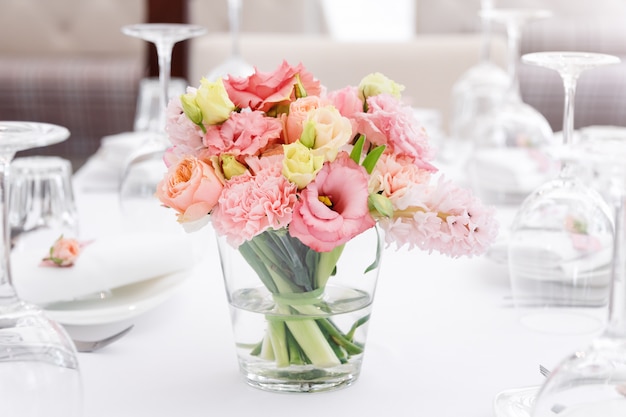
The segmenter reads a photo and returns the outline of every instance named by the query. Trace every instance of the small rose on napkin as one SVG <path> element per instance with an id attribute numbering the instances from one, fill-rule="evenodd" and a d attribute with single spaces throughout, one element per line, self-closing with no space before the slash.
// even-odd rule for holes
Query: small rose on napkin
<path id="1" fill-rule="evenodd" d="M 80 243 L 75 239 L 69 238 L 64 238 L 62 234 L 50 248 L 48 256 L 42 259 L 40 266 L 53 267 L 69 267 L 73 266 L 80 253 L 82 248 L 84 245 Z"/>

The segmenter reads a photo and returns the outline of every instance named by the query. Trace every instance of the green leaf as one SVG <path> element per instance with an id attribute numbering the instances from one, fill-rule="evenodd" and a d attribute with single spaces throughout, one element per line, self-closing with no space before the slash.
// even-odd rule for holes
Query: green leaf
<path id="1" fill-rule="evenodd" d="M 360 164 L 360 159 L 363 149 L 365 138 L 365 136 L 361 134 L 357 140 L 351 152 L 350 157 L 355 163 Z"/>
<path id="2" fill-rule="evenodd" d="M 369 152 L 365 158 L 362 165 L 366 170 L 368 174 L 371 174 L 378 160 L 386 148 L 386 145 L 380 145 Z"/>
<path id="3" fill-rule="evenodd" d="M 376 256 L 376 257 L 374 261 L 371 265 L 367 267 L 364 273 L 367 273 L 377 268 L 380 262 L 381 255 L 382 249 L 382 245 L 380 241 L 380 235 L 378 232 L 377 235 Z"/>

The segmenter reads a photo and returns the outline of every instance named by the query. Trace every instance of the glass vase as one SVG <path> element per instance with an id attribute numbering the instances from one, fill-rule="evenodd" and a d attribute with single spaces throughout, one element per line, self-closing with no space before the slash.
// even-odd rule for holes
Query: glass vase
<path id="1" fill-rule="evenodd" d="M 225 286 L 229 304 L 239 367 L 247 383 L 260 389 L 279 392 L 314 392 L 331 390 L 349 385 L 359 377 L 364 354 L 368 327 L 379 272 L 382 241 L 378 228 L 374 227 L 329 252 L 317 252 L 290 236 L 286 229 L 268 230 L 235 248 L 222 237 L 217 238 Z"/>

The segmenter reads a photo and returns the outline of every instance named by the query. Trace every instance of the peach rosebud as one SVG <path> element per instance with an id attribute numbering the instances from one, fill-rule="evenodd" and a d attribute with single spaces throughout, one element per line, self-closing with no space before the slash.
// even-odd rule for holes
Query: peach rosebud
<path id="1" fill-rule="evenodd" d="M 41 266 L 52 266 L 67 267 L 72 266 L 80 254 L 81 246 L 77 240 L 60 236 L 50 248 L 48 256 L 42 259 Z"/>
<path id="2" fill-rule="evenodd" d="M 299 189 L 306 187 L 315 177 L 323 165 L 325 159 L 321 156 L 316 156 L 312 154 L 309 148 L 298 141 L 292 144 L 283 145 L 284 155 L 282 173 L 288 180 L 297 185 Z"/>
<path id="3" fill-rule="evenodd" d="M 385 93 L 390 94 L 399 99 L 401 95 L 401 91 L 403 91 L 405 87 L 393 81 L 381 73 L 376 72 L 365 76 L 361 81 L 358 87 L 359 97 L 364 101 L 369 97 Z"/>
<path id="4" fill-rule="evenodd" d="M 195 98 L 196 105 L 201 109 L 203 122 L 208 125 L 216 125 L 221 123 L 228 119 L 235 106 L 228 96 L 221 78 L 212 83 L 203 77 L 200 86 L 197 90 Z"/>
<path id="5" fill-rule="evenodd" d="M 202 220 L 208 221 L 208 215 L 217 203 L 224 184 L 221 182 L 212 165 L 194 157 L 189 156 L 172 165 L 157 186 L 156 195 L 164 205 L 175 210 L 178 214 L 178 222 L 183 223 L 193 223 Z"/>
<path id="6" fill-rule="evenodd" d="M 317 96 L 309 96 L 295 100 L 289 105 L 289 112 L 285 122 L 286 143 L 293 143 L 300 139 L 306 122 L 310 112 L 320 107 L 321 107 L 321 99 Z"/>

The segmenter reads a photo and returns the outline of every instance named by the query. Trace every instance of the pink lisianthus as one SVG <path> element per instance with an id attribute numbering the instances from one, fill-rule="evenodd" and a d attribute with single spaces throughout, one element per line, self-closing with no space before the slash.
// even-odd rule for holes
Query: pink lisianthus
<path id="1" fill-rule="evenodd" d="M 368 109 L 367 113 L 356 114 L 357 126 L 357 131 L 366 136 L 367 140 L 376 145 L 387 145 L 386 152 L 409 157 L 422 169 L 436 170 L 429 162 L 435 155 L 428 142 L 428 137 L 424 129 L 416 120 L 412 110 L 390 94 L 380 94 L 367 99 Z"/>
<path id="2" fill-rule="evenodd" d="M 287 226 L 292 220 L 292 211 L 297 199 L 297 187 L 273 169 L 263 170 L 254 175 L 249 172 L 232 178 L 226 182 L 224 190 L 214 211 L 211 216 L 212 223 L 217 233 L 225 236 L 230 244 L 237 247 L 241 244 L 268 229 L 279 229 Z"/>
<path id="3" fill-rule="evenodd" d="M 171 143 L 175 146 L 187 153 L 192 153 L 203 146 L 203 138 L 204 134 L 199 126 L 193 123 L 185 114 L 179 97 L 173 97 L 168 104 L 166 114 L 166 125 L 165 129 Z"/>
<path id="4" fill-rule="evenodd" d="M 209 155 L 230 154 L 236 156 L 242 156 L 255 155 L 259 154 L 262 149 L 279 140 L 283 129 L 283 125 L 281 121 L 275 118 L 265 116 L 262 112 L 256 111 L 248 112 L 232 113 L 229 119 L 220 125 L 209 126 L 203 142 L 204 145 L 207 149 Z"/>
<path id="5" fill-rule="evenodd" d="M 300 64 L 294 67 L 283 61 L 279 67 L 272 72 L 259 72 L 257 68 L 250 77 L 229 77 L 224 80 L 224 85 L 231 101 L 238 107 L 267 112 L 278 104 L 285 104 L 296 99 L 294 87 L 298 82 L 298 78 L 307 95 L 320 95 L 321 91 L 320 82 Z"/>
<path id="6" fill-rule="evenodd" d="M 178 221 L 183 224 L 188 223 L 188 227 L 193 228 L 204 225 L 208 221 L 207 217 L 216 204 L 223 188 L 223 184 L 212 165 L 192 156 L 188 156 L 180 160 L 175 164 L 169 167 L 167 172 L 157 186 L 156 195 L 164 205 L 173 209 L 178 213 Z"/>
<path id="7" fill-rule="evenodd" d="M 334 161 L 324 165 L 315 178 L 301 193 L 300 198 L 294 208 L 292 221 L 289 227 L 289 233 L 313 249 L 319 252 L 327 252 L 342 244 L 375 225 L 375 221 L 369 212 L 367 200 L 368 196 L 368 177 L 365 169 L 354 162 L 344 153 L 340 153 Z"/>
<path id="8" fill-rule="evenodd" d="M 42 259 L 40 266 L 47 266 L 68 267 L 73 266 L 81 251 L 83 245 L 75 239 L 60 236 L 53 244 L 50 248 L 47 256 Z"/>
<path id="9" fill-rule="evenodd" d="M 385 232 L 387 244 L 395 243 L 399 247 L 406 245 L 410 248 L 416 247 L 431 252 L 435 250 L 453 257 L 465 255 L 470 256 L 483 253 L 496 238 L 499 228 L 494 218 L 494 208 L 483 206 L 468 190 L 457 187 L 453 183 L 440 178 L 436 185 L 415 185 L 399 199 L 394 202 L 394 219 L 380 218 L 379 223 Z"/>

